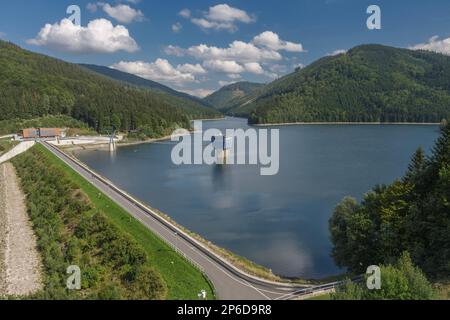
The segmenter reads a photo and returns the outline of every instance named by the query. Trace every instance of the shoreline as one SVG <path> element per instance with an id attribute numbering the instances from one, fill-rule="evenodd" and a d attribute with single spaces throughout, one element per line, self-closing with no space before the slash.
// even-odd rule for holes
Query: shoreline
<path id="1" fill-rule="evenodd" d="M 253 275 L 259 276 L 264 279 L 271 281 L 278 281 L 281 283 L 289 283 L 303 285 L 312 285 L 325 283 L 330 278 L 335 279 L 340 279 L 343 274 L 338 274 L 321 278 L 313 278 L 287 277 L 281 274 L 274 274 L 270 272 L 268 268 L 257 264 L 247 258 L 240 256 L 213 243 L 204 238 L 200 235 L 193 232 L 176 222 L 168 214 L 157 209 L 146 203 L 151 209 L 158 213 L 158 215 L 162 217 L 185 232 L 189 235 L 209 248 L 217 254 L 236 267 L 244 270 Z M 60 148 L 76 158 L 74 151 L 87 150 L 99 151 L 102 150 L 107 150 L 109 145 L 108 143 L 101 143 L 103 144 L 82 145 L 78 145 Z M 164 141 L 171 141 L 172 135 L 168 135 L 166 136 L 140 141 L 120 142 L 115 145 L 118 147 L 123 146 L 121 147 L 154 143 Z M 220 119 L 204 120 L 207 121 L 216 121 L 225 119 Z M 192 129 L 189 133 L 195 133 Z"/>
<path id="2" fill-rule="evenodd" d="M 103 143 L 83 144 L 62 146 L 60 145 L 54 145 L 57 147 L 64 150 L 69 152 L 83 150 L 101 150 L 109 148 L 109 142 L 105 142 Z M 122 142 L 120 141 L 116 142 L 116 147 L 121 147 L 137 145 L 155 143 L 155 142 L 170 141 L 173 135 L 167 135 L 157 138 L 153 138 L 145 140 L 138 141 L 134 141 Z M 226 116 L 221 118 L 197 119 L 191 120 L 191 122 L 196 121 L 213 121 L 226 120 Z M 192 130 L 188 130 L 192 133 L 195 132 Z"/>
<path id="3" fill-rule="evenodd" d="M 219 256 L 235 267 L 246 272 L 251 275 L 270 281 L 278 282 L 282 284 L 302 285 L 307 286 L 318 285 L 326 283 L 331 279 L 336 281 L 344 277 L 346 274 L 342 273 L 320 278 L 289 277 L 281 274 L 274 274 L 269 268 L 254 262 L 247 257 L 238 255 L 233 252 L 218 245 L 208 240 L 201 235 L 192 231 L 174 220 L 170 215 L 154 207 L 149 203 L 144 201 L 138 200 L 153 211 L 159 216 L 184 232 L 207 247 Z M 82 161 L 78 159 L 72 151 L 81 150 L 81 149 L 72 148 L 70 149 L 64 149 L 63 152 L 67 152 L 71 156 L 77 159 L 77 161 L 81 162 L 85 165 Z M 145 143 L 157 142 L 155 140 L 161 141 L 166 137 L 162 137 L 144 142 Z M 94 145 L 89 149 L 95 149 Z"/>
<path id="4" fill-rule="evenodd" d="M 171 140 L 172 136 L 173 135 L 169 135 L 158 138 L 154 138 L 146 140 L 140 141 L 134 141 L 119 143 L 116 144 L 117 147 L 130 146 L 134 145 L 147 144 L 157 142 L 159 142 Z"/>
<path id="5" fill-rule="evenodd" d="M 259 124 L 252 124 L 248 126 L 261 127 L 265 127 L 278 126 L 282 127 L 287 126 L 304 126 L 327 125 L 336 125 L 340 126 L 355 125 L 375 125 L 380 126 L 399 125 L 432 126 L 438 126 L 442 123 L 430 123 L 408 122 L 294 122 L 292 123 L 281 123 Z M 149 144 L 157 142 L 171 141 L 172 135 L 169 135 L 161 137 L 138 141 L 120 142 L 116 143 L 116 147 L 123 147 L 136 145 Z M 95 144 L 75 145 L 66 147 L 62 146 L 62 150 L 63 149 L 70 152 L 80 150 L 100 150 L 107 149 L 110 143 L 97 143 Z M 226 119 L 226 117 L 224 118 L 203 119 L 200 121 L 217 121 Z M 192 129 L 190 132 L 193 133 Z"/>
<path id="6" fill-rule="evenodd" d="M 442 123 L 431 123 L 409 122 L 293 122 L 291 123 L 278 123 L 256 124 L 251 124 L 251 126 L 261 127 L 270 126 L 285 126 L 306 125 L 381 125 L 417 125 L 434 126 L 438 126 Z"/>
<path id="7" fill-rule="evenodd" d="M 109 143 L 95 143 L 97 144 L 72 145 L 66 146 L 68 147 L 55 145 L 55 146 L 67 151 L 72 152 L 70 151 L 87 150 L 99 150 L 108 149 L 109 147 Z M 167 136 L 164 136 L 159 138 L 155 138 L 141 141 L 137 141 L 123 142 L 116 143 L 116 147 L 120 147 L 131 146 L 135 145 L 148 144 L 158 142 L 171 140 L 171 135 Z"/>
<path id="8" fill-rule="evenodd" d="M 109 147 L 109 143 L 105 142 L 105 143 L 86 144 L 72 145 L 66 146 L 68 147 L 55 145 L 56 146 L 66 151 L 88 150 L 104 149 Z M 120 141 L 116 143 L 116 147 L 123 147 L 136 145 L 149 144 L 157 142 L 171 141 L 173 134 L 157 138 L 153 138 L 145 140 L 135 141 L 122 142 Z M 223 120 L 226 118 L 222 118 L 218 119 L 200 119 L 203 121 L 216 121 Z M 193 130 L 188 130 L 191 134 L 196 132 Z M 185 135 L 178 135 L 175 137 L 181 137 Z M 192 120 L 195 121 L 200 121 L 200 120 Z"/>
<path id="9" fill-rule="evenodd" d="M 209 249 L 222 259 L 235 268 L 245 272 L 251 276 L 258 277 L 264 280 L 274 282 L 283 285 L 295 285 L 310 286 L 314 283 L 321 283 L 321 279 L 310 279 L 287 277 L 281 275 L 273 274 L 271 270 L 244 257 L 238 255 L 228 250 L 216 245 L 210 241 L 204 238 L 200 235 L 191 231 L 185 227 L 179 224 L 167 214 L 153 207 L 148 203 L 140 200 L 119 189 L 113 182 L 93 171 L 87 165 L 77 158 L 71 153 L 69 153 L 68 157 L 73 157 L 76 162 L 80 163 L 99 179 L 105 181 L 136 201 L 152 211 L 159 217 L 180 230 Z"/>
<path id="10" fill-rule="evenodd" d="M 211 118 L 201 119 L 197 119 L 191 120 L 191 122 L 198 121 L 217 121 L 224 120 L 228 117 L 226 116 L 219 118 Z"/>

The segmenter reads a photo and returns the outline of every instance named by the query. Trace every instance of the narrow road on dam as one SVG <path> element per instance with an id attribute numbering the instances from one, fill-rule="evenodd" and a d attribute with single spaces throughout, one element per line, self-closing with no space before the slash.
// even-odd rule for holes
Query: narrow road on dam
<path id="1" fill-rule="evenodd" d="M 201 270 L 213 284 L 217 297 L 223 300 L 258 300 L 281 299 L 294 299 L 306 294 L 325 291 L 332 289 L 338 284 L 334 283 L 314 287 L 283 283 L 272 282 L 252 276 L 230 264 L 204 245 L 165 219 L 141 202 L 117 187 L 111 182 L 93 171 L 80 161 L 46 142 L 41 142 L 45 147 L 83 177 L 132 215 L 163 240 Z"/>

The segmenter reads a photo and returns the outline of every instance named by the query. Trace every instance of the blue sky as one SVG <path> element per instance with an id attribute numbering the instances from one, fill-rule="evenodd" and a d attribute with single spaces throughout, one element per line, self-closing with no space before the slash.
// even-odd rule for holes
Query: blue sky
<path id="1" fill-rule="evenodd" d="M 228 1 L 128 0 L 83 1 L 47 0 L 40 1 L 16 0 L 2 2 L 0 9 L 0 38 L 13 42 L 27 49 L 60 58 L 71 62 L 88 63 L 110 66 L 164 83 L 176 89 L 199 95 L 204 95 L 228 83 L 244 80 L 262 82 L 269 82 L 278 77 L 293 71 L 295 67 L 307 65 L 321 57 L 365 43 L 377 43 L 399 47 L 418 47 L 450 54 L 450 0 L 416 0 L 377 1 L 355 0 L 286 0 L 274 1 L 262 0 Z M 367 6 L 375 4 L 381 8 L 382 30 L 367 30 L 366 21 L 369 16 L 366 12 Z M 78 5 L 81 10 L 81 26 L 62 20 L 70 16 L 66 12 L 68 5 Z"/>

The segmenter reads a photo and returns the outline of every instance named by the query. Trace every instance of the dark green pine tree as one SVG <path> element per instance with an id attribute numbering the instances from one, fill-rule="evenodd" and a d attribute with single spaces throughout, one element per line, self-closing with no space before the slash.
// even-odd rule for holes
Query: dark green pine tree
<path id="1" fill-rule="evenodd" d="M 404 183 L 414 183 L 415 181 L 423 171 L 425 168 L 426 163 L 425 154 L 424 150 L 420 147 L 414 154 L 412 158 L 411 162 L 408 167 L 408 169 L 403 179 Z"/>
<path id="2" fill-rule="evenodd" d="M 440 172 L 442 167 L 450 165 L 450 125 L 445 125 L 447 126 L 442 127 L 440 136 L 436 142 L 435 146 L 433 148 L 432 154 L 430 158 L 426 160 L 426 164 L 423 173 L 415 181 L 417 184 L 416 189 L 427 193 L 427 191 L 434 187 L 436 181 L 438 181 Z"/>
<path id="3" fill-rule="evenodd" d="M 435 169 L 439 170 L 443 166 L 450 165 L 450 125 L 446 125 L 441 128 L 441 134 L 437 141 L 435 146 L 433 149 L 433 153 L 431 159 L 431 164 Z"/>

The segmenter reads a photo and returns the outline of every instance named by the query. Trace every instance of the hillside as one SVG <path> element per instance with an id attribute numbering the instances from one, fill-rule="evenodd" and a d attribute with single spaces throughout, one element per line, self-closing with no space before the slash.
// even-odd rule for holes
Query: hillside
<path id="1" fill-rule="evenodd" d="M 166 93 L 172 96 L 182 98 L 186 100 L 190 101 L 192 106 L 204 107 L 208 107 L 210 106 L 201 99 L 182 92 L 177 91 L 169 87 L 157 82 L 139 77 L 135 75 L 124 72 L 107 67 L 103 66 L 84 64 L 80 64 L 80 66 L 113 79 L 119 81 L 139 87 L 157 90 L 161 92 Z"/>
<path id="2" fill-rule="evenodd" d="M 172 128 L 179 126 L 186 127 L 190 125 L 189 120 L 196 118 L 210 118 L 219 115 L 216 111 L 201 106 L 183 98 L 170 95 L 160 91 L 137 88 L 112 80 L 74 64 L 24 50 L 13 44 L 0 41 L 0 116 L 0 120 L 29 119 L 51 115 L 66 115 L 82 122 L 100 132 L 108 129 L 113 125 L 123 130 L 130 130 L 144 128 L 149 136 L 160 136 L 171 132 Z"/>
<path id="3" fill-rule="evenodd" d="M 196 299 L 199 288 L 207 289 L 208 297 L 214 298 L 214 292 L 205 276 L 182 256 L 173 250 L 139 221 L 131 217 L 129 213 L 109 198 L 40 144 L 12 160 L 20 179 L 21 185 L 26 195 L 26 204 L 29 210 L 31 223 L 36 235 L 43 266 L 43 290 L 35 295 L 25 298 L 59 300 L 63 299 L 114 300 L 135 299 L 139 300 L 164 299 L 172 300 L 187 299 Z M 67 278 L 66 269 L 69 264 L 74 264 L 80 267 L 82 274 L 82 290 L 65 290 Z"/>
<path id="4" fill-rule="evenodd" d="M 430 52 L 408 50 L 376 45 L 365 45 L 357 47 L 341 55 L 323 58 L 305 68 L 277 80 L 263 88 L 253 101 L 234 110 L 235 114 L 249 117 L 251 123 L 279 123 L 323 121 L 332 122 L 439 122 L 444 118 L 450 118 L 450 57 Z"/>
<path id="5" fill-rule="evenodd" d="M 241 105 L 246 102 L 246 97 L 250 96 L 254 94 L 259 90 L 264 87 L 264 84 L 255 83 L 247 82 L 239 82 L 224 87 L 220 89 L 212 94 L 203 99 L 203 100 L 214 108 L 218 110 L 228 110 L 233 108 L 233 107 Z"/>

